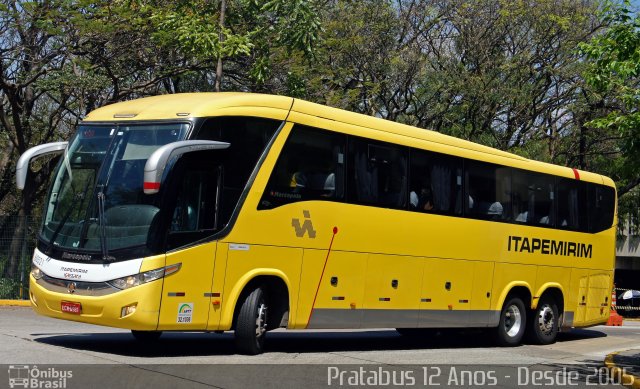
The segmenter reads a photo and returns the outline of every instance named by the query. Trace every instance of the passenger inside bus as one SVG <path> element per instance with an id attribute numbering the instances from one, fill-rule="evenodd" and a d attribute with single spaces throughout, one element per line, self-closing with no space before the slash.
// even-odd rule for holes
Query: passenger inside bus
<path id="1" fill-rule="evenodd" d="M 424 183 L 419 191 L 413 190 L 410 193 L 410 197 L 409 201 L 411 208 L 422 212 L 425 211 L 431 211 L 434 209 L 433 202 L 433 194 L 429 183 Z"/>

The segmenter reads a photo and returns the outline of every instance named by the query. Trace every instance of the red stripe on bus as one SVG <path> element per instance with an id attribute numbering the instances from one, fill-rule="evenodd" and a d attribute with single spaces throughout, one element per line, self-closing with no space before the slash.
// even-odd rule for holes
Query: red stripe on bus
<path id="1" fill-rule="evenodd" d="M 324 275 L 329 256 L 330 255 L 335 236 L 338 232 L 337 226 L 334 226 L 332 232 L 333 232 L 326 257 L 324 263 L 320 279 L 318 283 L 317 287 L 312 304 L 307 323 L 305 329 L 309 326 L 315 305 L 318 294 Z"/>
<path id="2" fill-rule="evenodd" d="M 573 170 L 575 177 L 576 180 L 580 180 L 580 178 L 579 171 L 577 169 L 573 168 L 572 170 Z"/>

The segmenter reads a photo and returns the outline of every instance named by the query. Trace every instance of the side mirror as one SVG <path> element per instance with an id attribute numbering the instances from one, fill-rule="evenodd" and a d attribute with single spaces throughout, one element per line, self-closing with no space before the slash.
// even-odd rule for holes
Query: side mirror
<path id="1" fill-rule="evenodd" d="M 38 158 L 45 155 L 62 153 L 66 148 L 69 143 L 65 141 L 63 142 L 57 142 L 49 143 L 33 147 L 29 149 L 20 156 L 16 166 L 16 182 L 17 188 L 21 190 L 25 188 L 27 174 L 31 160 Z"/>
<path id="2" fill-rule="evenodd" d="M 221 149 L 225 149 L 229 147 L 231 143 L 213 141 L 197 140 L 189 140 L 170 143 L 161 147 L 151 154 L 145 165 L 144 172 L 144 180 L 143 189 L 145 194 L 154 194 L 159 192 L 162 177 L 166 166 L 172 157 L 179 156 L 183 154 L 197 151 Z"/>

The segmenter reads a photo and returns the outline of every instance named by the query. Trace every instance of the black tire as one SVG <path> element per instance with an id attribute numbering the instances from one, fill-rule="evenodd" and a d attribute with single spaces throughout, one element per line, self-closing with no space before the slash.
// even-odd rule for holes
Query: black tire
<path id="1" fill-rule="evenodd" d="M 147 331 L 131 330 L 131 332 L 134 338 L 138 341 L 146 343 L 150 343 L 154 342 L 158 340 L 162 334 L 162 331 Z"/>
<path id="2" fill-rule="evenodd" d="M 519 345 L 525 332 L 526 326 L 526 312 L 524 304 L 520 298 L 516 296 L 508 297 L 501 311 L 499 325 L 494 331 L 495 340 L 498 345 L 506 347 L 511 347 Z"/>
<path id="3" fill-rule="evenodd" d="M 541 299 L 535 311 L 531 312 L 530 319 L 527 327 L 526 336 L 528 341 L 534 344 L 538 344 L 542 345 L 551 344 L 555 342 L 559 327 L 559 316 L 557 302 L 551 297 Z"/>
<path id="4" fill-rule="evenodd" d="M 246 296 L 238 313 L 235 330 L 235 340 L 238 351 L 243 354 L 252 355 L 261 354 L 264 350 L 264 341 L 267 329 L 267 309 L 265 292 L 259 286 Z"/>

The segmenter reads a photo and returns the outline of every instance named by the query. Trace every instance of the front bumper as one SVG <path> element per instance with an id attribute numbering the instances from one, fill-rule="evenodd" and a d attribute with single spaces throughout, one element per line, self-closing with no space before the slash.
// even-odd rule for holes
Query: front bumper
<path id="1" fill-rule="evenodd" d="M 52 286 L 47 283 L 37 281 L 34 277 L 30 275 L 30 297 L 32 308 L 39 314 L 50 317 L 105 326 L 137 330 L 157 330 L 163 279 L 157 280 L 125 290 L 114 290 L 107 293 L 93 293 L 93 295 L 83 295 L 73 292 L 66 291 L 58 286 Z M 81 304 L 81 314 L 63 312 L 61 307 L 63 301 Z M 135 312 L 123 315 L 123 308 L 131 306 L 135 304 Z"/>

